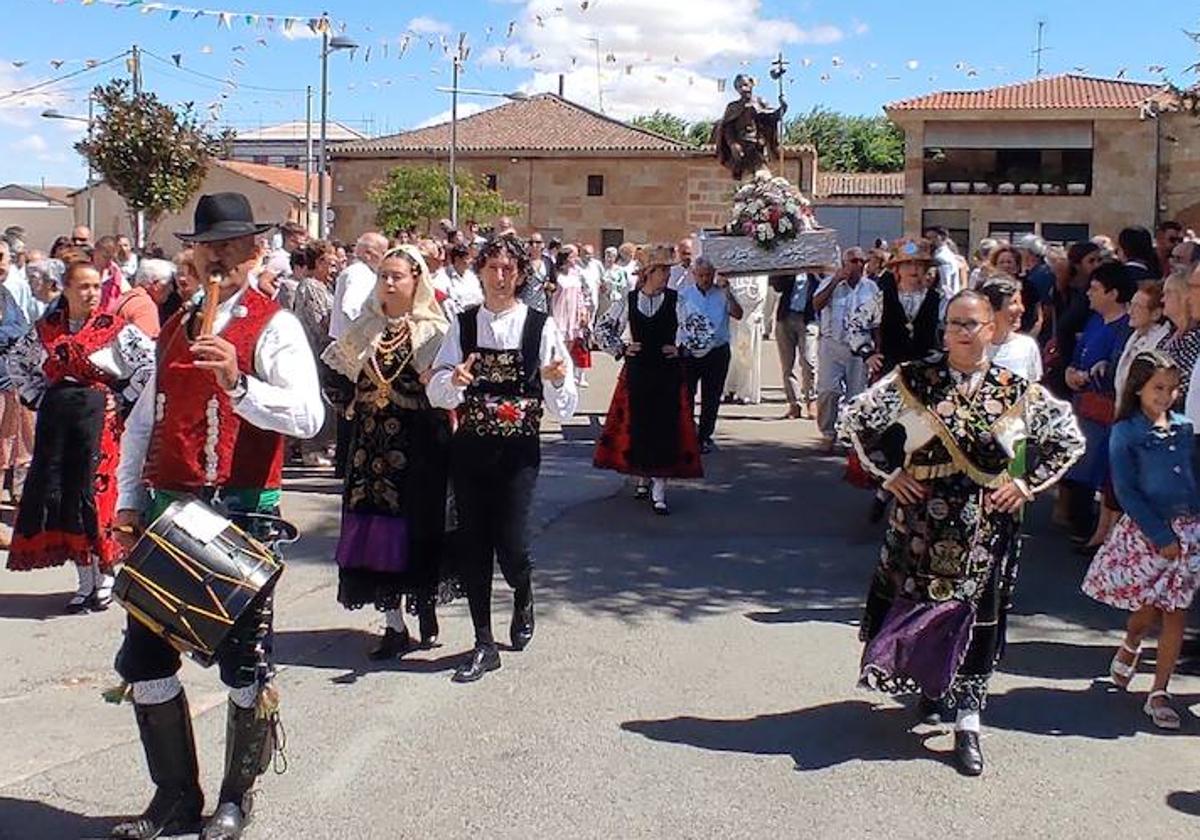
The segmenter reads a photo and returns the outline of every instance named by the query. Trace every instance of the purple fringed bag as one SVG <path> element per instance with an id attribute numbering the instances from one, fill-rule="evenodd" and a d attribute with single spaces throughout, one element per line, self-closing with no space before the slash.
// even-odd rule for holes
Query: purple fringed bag
<path id="1" fill-rule="evenodd" d="M 964 657 L 970 640 L 974 616 L 974 606 L 966 601 L 918 602 L 906 597 L 897 597 L 886 615 L 879 631 L 863 651 L 862 668 L 864 679 L 870 672 L 891 679 L 906 677 L 916 682 L 929 698 L 939 698 L 946 693 Z"/>

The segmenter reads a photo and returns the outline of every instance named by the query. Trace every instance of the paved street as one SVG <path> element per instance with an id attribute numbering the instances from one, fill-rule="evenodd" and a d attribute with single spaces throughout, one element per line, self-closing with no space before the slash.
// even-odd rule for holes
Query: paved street
<path id="1" fill-rule="evenodd" d="M 306 531 L 280 587 L 277 646 L 290 765 L 285 775 L 265 775 L 250 838 L 658 838 L 1003 836 L 1061 838 L 1194 836 L 1200 823 L 1200 721 L 1190 717 L 1179 735 L 1153 733 L 1140 709 L 1143 694 L 1117 695 L 1103 680 L 1120 616 L 1087 600 L 1077 589 L 1085 565 L 1049 527 L 1046 502 L 1034 508 L 1008 653 L 984 719 L 987 769 L 983 779 L 964 779 L 951 766 L 949 732 L 917 725 L 906 707 L 854 687 L 859 651 L 854 624 L 882 532 L 865 524 L 867 496 L 840 481 L 843 460 L 815 454 L 813 423 L 779 420 L 781 391 L 768 389 L 768 405 L 723 408 L 717 453 L 706 460 L 706 479 L 673 489 L 673 517 L 661 519 L 633 499 L 619 477 L 590 469 L 591 450 L 615 376 L 612 363 L 600 360 L 580 418 L 548 433 L 537 510 L 538 637 L 525 653 L 503 653 L 503 668 L 472 687 L 450 684 L 449 673 L 472 641 L 464 603 L 443 610 L 442 648 L 377 668 L 364 657 L 379 617 L 338 608 L 332 555 L 340 497 L 327 475 L 292 475 L 284 511 Z M 102 837 L 115 816 L 139 811 L 150 795 L 131 710 L 102 703 L 124 614 L 59 617 L 73 573 L 61 570 L 32 574 L 0 573 L 0 838 Z M 185 669 L 210 804 L 219 785 L 225 698 L 214 673 L 188 664 Z M 1174 688 L 1181 701 L 1200 713 L 1200 679 L 1182 675 Z M 506 638 L 510 594 L 498 585 L 497 635 Z M 773 345 L 763 353 L 768 383 L 776 383 Z"/>

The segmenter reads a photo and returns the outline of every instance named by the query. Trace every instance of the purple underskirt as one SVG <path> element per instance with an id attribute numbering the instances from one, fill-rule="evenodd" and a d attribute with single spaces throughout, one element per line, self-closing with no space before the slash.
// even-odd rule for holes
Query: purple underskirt
<path id="1" fill-rule="evenodd" d="M 862 664 L 864 673 L 870 672 L 891 681 L 908 679 L 918 683 L 929 698 L 938 698 L 945 694 L 962 662 L 971 637 L 973 611 L 970 603 L 954 600 L 937 603 L 917 602 L 898 597 L 885 619 L 880 631 L 866 646 Z"/>
<path id="2" fill-rule="evenodd" d="M 402 517 L 346 512 L 342 516 L 341 531 L 335 555 L 338 566 L 345 569 L 361 569 L 386 573 L 401 573 L 409 568 L 409 540 L 407 520 Z"/>

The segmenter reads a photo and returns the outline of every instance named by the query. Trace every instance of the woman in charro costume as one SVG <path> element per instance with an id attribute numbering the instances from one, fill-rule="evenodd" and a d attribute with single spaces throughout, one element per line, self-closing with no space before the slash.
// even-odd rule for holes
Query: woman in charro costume
<path id="1" fill-rule="evenodd" d="M 147 335 L 120 317 L 100 313 L 101 281 L 98 271 L 89 264 L 77 261 L 66 268 L 61 299 L 11 351 L 7 367 L 22 403 L 38 412 L 33 458 L 18 512 L 7 568 L 25 570 L 75 563 L 79 586 L 65 607 L 68 613 L 106 609 L 112 598 L 113 568 L 120 554 L 112 533 L 117 493 L 115 474 L 124 419 L 153 373 L 155 347 Z"/>
<path id="2" fill-rule="evenodd" d="M 681 311 L 676 291 L 665 288 L 671 266 L 675 261 L 671 245 L 648 248 L 639 288 L 613 304 L 596 328 L 597 340 L 603 350 L 625 359 L 595 452 L 594 466 L 639 477 L 635 496 L 641 500 L 649 496 L 655 513 L 667 515 L 666 478 L 697 478 L 703 473 L 690 396 L 687 391 L 680 348 L 702 349 L 713 330 L 704 317 Z M 627 326 L 632 340 L 623 341 Z"/>
<path id="3" fill-rule="evenodd" d="M 987 354 L 994 328 L 994 313 L 986 297 L 970 291 L 959 293 L 948 306 L 946 328 L 947 355 L 941 360 L 903 363 L 848 406 L 840 423 L 843 436 L 850 438 L 863 464 L 897 499 L 867 599 L 860 635 L 866 644 L 862 664 L 862 685 L 893 693 L 921 693 L 920 712 L 933 723 L 943 710 L 956 712 L 955 758 L 963 774 L 978 775 L 984 768 L 978 733 L 989 677 L 1004 648 L 1005 620 L 1015 582 L 1019 512 L 1033 494 L 1053 484 L 1084 451 L 1083 439 L 1069 407 L 1011 372 L 991 364 Z"/>
<path id="4" fill-rule="evenodd" d="M 368 655 L 374 660 L 400 656 L 416 648 L 404 621 L 401 602 L 407 593 L 410 611 L 418 613 L 422 647 L 432 647 L 438 635 L 436 611 L 446 518 L 446 494 L 450 455 L 451 425 L 448 411 L 431 407 L 424 388 L 449 323 L 438 304 L 426 264 L 415 246 L 404 245 L 387 252 L 379 266 L 375 293 L 347 333 L 327 349 L 322 359 L 343 377 L 349 394 L 347 413 L 355 423 L 343 501 L 342 527 L 336 554 L 339 571 L 338 601 L 351 610 L 370 604 L 385 612 L 386 627 L 381 641 Z"/>

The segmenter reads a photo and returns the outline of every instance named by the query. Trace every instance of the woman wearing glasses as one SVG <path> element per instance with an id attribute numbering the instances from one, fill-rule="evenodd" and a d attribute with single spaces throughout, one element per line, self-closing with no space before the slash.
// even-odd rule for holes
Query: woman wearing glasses
<path id="1" fill-rule="evenodd" d="M 979 742 L 980 714 L 986 700 L 988 680 L 1004 646 L 1005 621 L 1015 577 L 1018 513 L 1034 494 L 1053 484 L 1083 452 L 1083 440 L 1069 406 L 988 358 L 997 316 L 987 296 L 966 290 L 952 298 L 947 309 L 944 358 L 905 362 L 848 405 L 840 425 L 864 466 L 898 499 L 888 527 L 880 563 L 869 590 L 860 635 L 865 643 L 860 683 L 890 693 L 917 693 L 921 718 L 936 724 L 944 712 L 955 716 L 955 761 L 964 775 L 980 775 L 984 764 Z"/>

